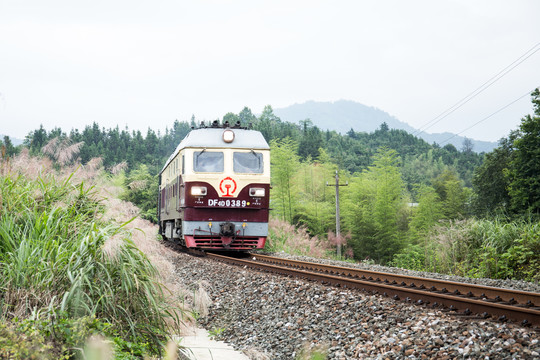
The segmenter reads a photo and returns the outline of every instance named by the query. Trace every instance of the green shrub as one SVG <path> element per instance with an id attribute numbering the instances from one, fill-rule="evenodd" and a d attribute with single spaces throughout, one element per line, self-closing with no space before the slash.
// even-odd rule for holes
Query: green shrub
<path id="1" fill-rule="evenodd" d="M 55 359 L 60 359 L 60 352 L 56 350 L 53 344 L 47 341 L 44 337 L 38 330 L 31 328 L 27 328 L 19 329 L 13 326 L 9 326 L 0 322 L 0 359 L 37 359 L 42 360 Z"/>
<path id="2" fill-rule="evenodd" d="M 540 275 L 540 223 L 532 218 L 525 218 L 510 220 L 501 218 L 475 220 L 471 219 L 464 221 L 449 222 L 441 225 L 434 226 L 419 245 L 410 246 L 393 257 L 393 265 L 415 270 L 425 270 L 478 278 L 514 279 L 530 281 L 540 281 Z M 424 258 L 424 267 L 421 266 L 422 254 Z"/>
<path id="3" fill-rule="evenodd" d="M 394 256 L 392 261 L 389 265 L 393 266 L 412 270 L 421 271 L 427 270 L 425 268 L 426 257 L 425 256 L 425 251 L 423 247 L 419 245 L 410 245 Z"/>

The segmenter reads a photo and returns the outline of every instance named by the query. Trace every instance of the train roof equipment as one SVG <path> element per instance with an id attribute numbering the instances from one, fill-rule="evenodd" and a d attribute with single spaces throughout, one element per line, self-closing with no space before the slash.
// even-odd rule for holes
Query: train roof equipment
<path id="1" fill-rule="evenodd" d="M 264 150 L 269 150 L 270 147 L 262 134 L 258 131 L 240 127 L 238 123 L 232 127 L 226 122 L 220 126 L 215 120 L 212 126 L 201 125 L 201 127 L 193 130 L 183 139 L 168 159 L 160 173 L 164 171 L 170 163 L 182 149 L 189 148 L 232 148 L 241 149 Z"/>

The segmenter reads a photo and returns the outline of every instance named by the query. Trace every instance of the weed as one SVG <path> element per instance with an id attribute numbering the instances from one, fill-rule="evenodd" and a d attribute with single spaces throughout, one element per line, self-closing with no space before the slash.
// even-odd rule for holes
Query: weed
<path id="1" fill-rule="evenodd" d="M 325 345 L 321 345 L 305 344 L 301 349 L 295 358 L 295 359 L 300 360 L 326 360 L 328 352 L 328 347 Z"/>
<path id="2" fill-rule="evenodd" d="M 213 327 L 212 329 L 208 331 L 210 338 L 210 339 L 214 339 L 218 337 L 226 330 L 225 328 L 221 328 Z"/>

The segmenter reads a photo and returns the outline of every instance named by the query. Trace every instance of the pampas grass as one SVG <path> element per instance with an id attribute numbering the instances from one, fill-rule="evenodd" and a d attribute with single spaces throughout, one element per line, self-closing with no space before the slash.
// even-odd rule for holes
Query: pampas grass
<path id="1" fill-rule="evenodd" d="M 36 313 L 46 317 L 67 316 L 71 318 L 92 315 L 112 325 L 116 332 L 129 339 L 144 339 L 156 352 L 161 348 L 167 332 L 178 334 L 188 328 L 191 318 L 177 305 L 186 292 L 174 277 L 173 254 L 156 241 L 157 228 L 149 222 L 135 218 L 139 211 L 133 204 L 122 202 L 109 196 L 122 191 L 111 185 L 104 173 L 100 159 L 93 160 L 83 167 L 74 165 L 57 172 L 49 158 L 38 159 L 29 156 L 28 151 L 23 151 L 8 164 L 2 163 L 3 175 L 0 179 L 0 289 L 3 293 L 0 305 L 0 318 L 6 320 L 15 318 L 24 319 Z M 59 146 L 56 141 L 47 151 Z"/>
<path id="2" fill-rule="evenodd" d="M 117 164 L 112 167 L 111 170 L 110 170 L 113 175 L 116 175 L 125 170 L 128 168 L 128 165 L 126 161 L 124 161 L 122 162 Z"/>
<path id="3" fill-rule="evenodd" d="M 297 227 L 283 220 L 272 218 L 269 222 L 269 236 L 265 247 L 266 251 L 277 252 L 281 251 L 292 254 L 308 256 L 320 258 L 326 258 L 331 250 L 329 242 L 321 239 L 316 236 L 310 236 L 305 227 Z"/>
<path id="4" fill-rule="evenodd" d="M 49 141 L 46 145 L 42 147 L 42 153 L 49 156 L 61 165 L 66 165 L 70 163 L 76 159 L 84 142 L 72 143 L 68 138 L 60 139 L 59 137 L 55 137 Z"/>

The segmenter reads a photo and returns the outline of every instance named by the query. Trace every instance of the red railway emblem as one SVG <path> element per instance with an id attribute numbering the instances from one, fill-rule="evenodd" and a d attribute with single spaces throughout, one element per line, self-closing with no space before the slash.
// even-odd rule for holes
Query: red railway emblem
<path id="1" fill-rule="evenodd" d="M 224 197 L 233 197 L 234 192 L 236 191 L 237 187 L 236 181 L 230 177 L 225 177 L 220 183 L 219 188 L 222 194 L 225 194 L 221 196 Z"/>

